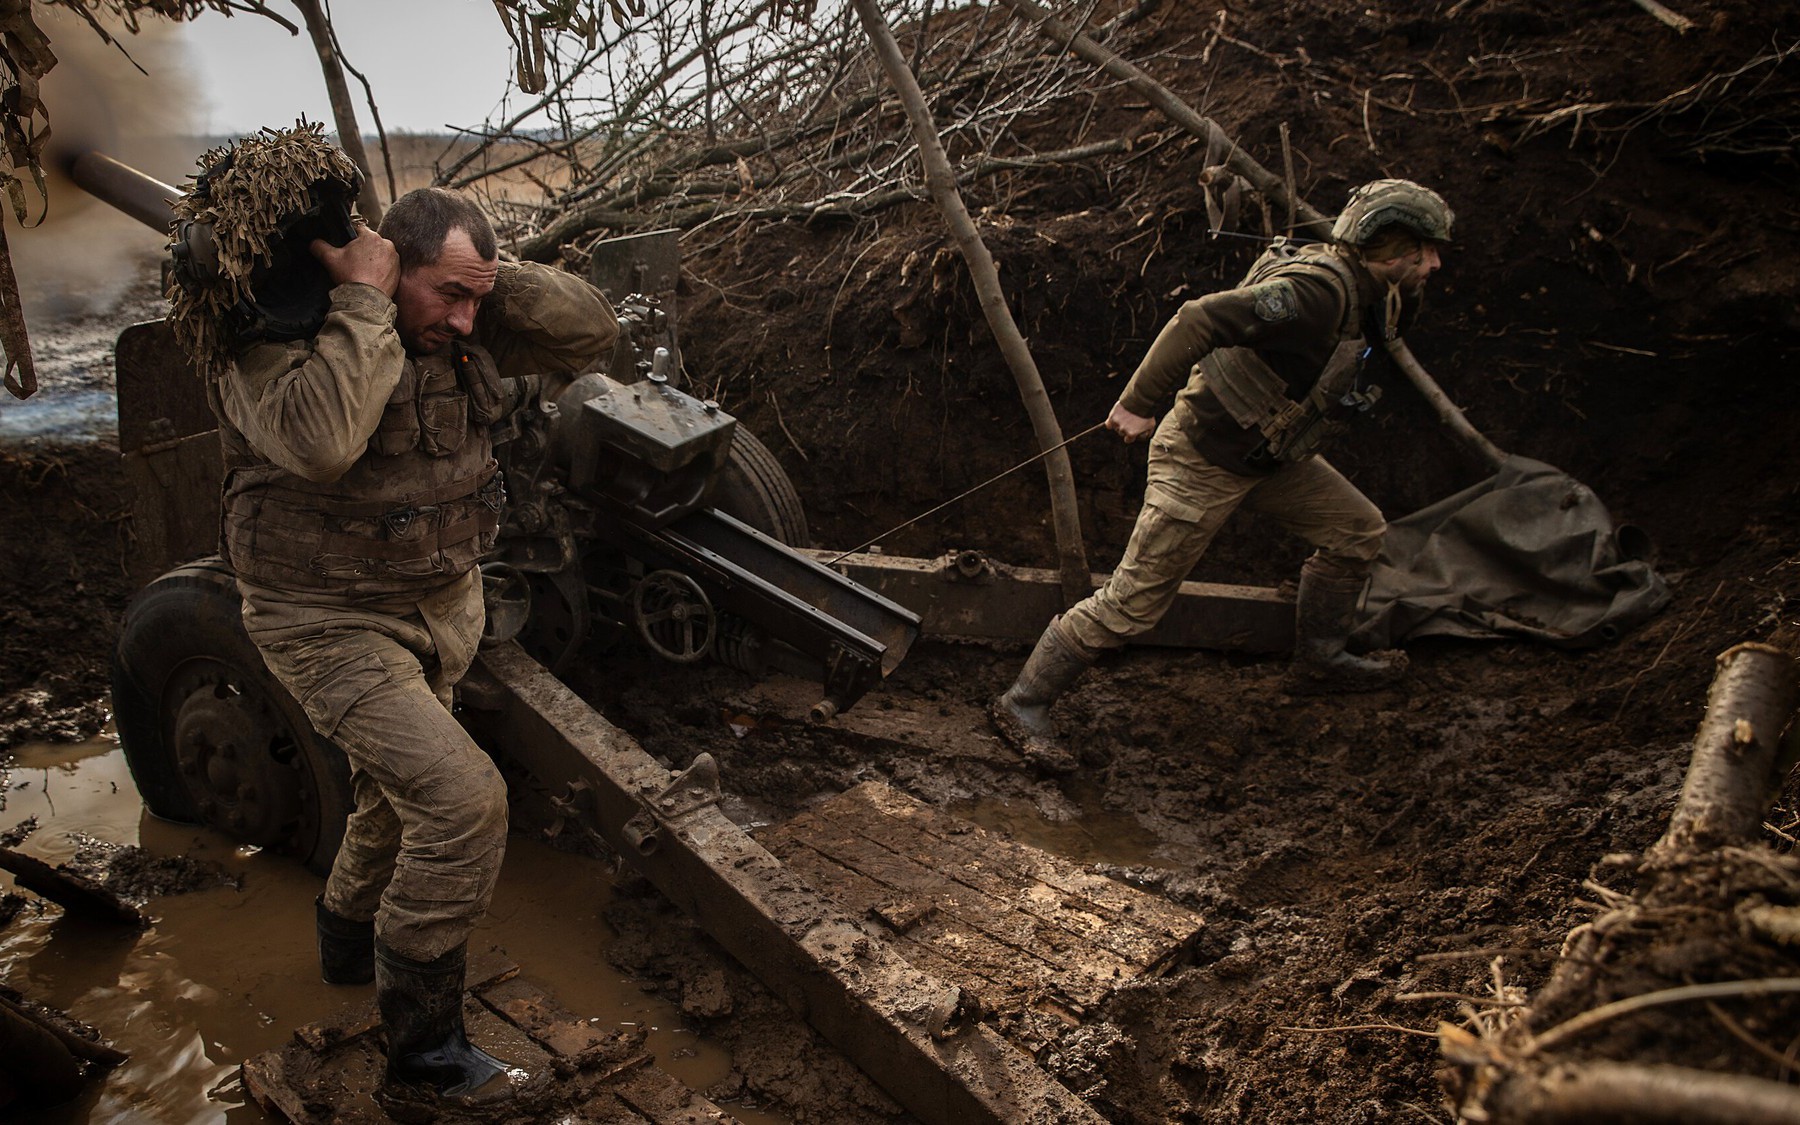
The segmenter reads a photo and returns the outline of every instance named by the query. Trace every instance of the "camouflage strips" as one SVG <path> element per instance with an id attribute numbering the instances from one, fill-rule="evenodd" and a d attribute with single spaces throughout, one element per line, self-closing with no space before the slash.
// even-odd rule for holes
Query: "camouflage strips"
<path id="1" fill-rule="evenodd" d="M 237 345 L 226 316 L 239 303 L 253 298 L 252 279 L 257 267 L 268 264 L 285 218 L 308 207 L 313 186 L 324 181 L 341 185 L 353 196 L 359 173 L 346 155 L 325 139 L 322 124 L 301 120 L 291 130 L 268 129 L 204 154 L 199 163 L 202 169 L 175 208 L 178 222 L 205 223 L 211 228 L 218 261 L 217 278 L 210 284 L 180 284 L 172 279 L 166 293 L 171 306 L 169 320 L 178 340 L 205 379 L 216 379 L 232 361 Z"/>

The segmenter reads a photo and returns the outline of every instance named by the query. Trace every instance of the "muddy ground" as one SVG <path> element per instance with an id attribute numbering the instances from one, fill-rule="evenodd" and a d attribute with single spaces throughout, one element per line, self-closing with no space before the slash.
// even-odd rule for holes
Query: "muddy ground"
<path id="1" fill-rule="evenodd" d="M 1790 470 L 1800 338 L 1798 15 L 1731 0 L 1679 4 L 1699 27 L 1681 36 L 1636 7 L 1509 0 L 1393 5 L 1304 0 L 1230 10 L 1221 30 L 1212 6 L 1160 5 L 1131 30 L 1130 52 L 1276 166 L 1287 122 L 1306 195 L 1329 212 L 1354 183 L 1387 173 L 1437 185 L 1460 212 L 1459 239 L 1412 347 L 1499 445 L 1562 466 L 1652 536 L 1675 598 L 1664 614 L 1607 649 L 1571 653 L 1523 643 L 1418 643 L 1404 688 L 1343 700 L 1281 694 L 1279 662 L 1208 653 L 1127 652 L 1102 662 L 1056 712 L 1089 764 L 1072 780 L 1046 782 L 948 720 L 937 749 L 906 752 L 787 725 L 734 734 L 725 712 L 753 686 L 724 668 L 672 672 L 625 653 L 597 662 L 575 682 L 611 718 L 676 766 L 712 751 L 730 788 L 777 816 L 871 777 L 1011 825 L 1202 913 L 1209 925 L 1193 968 L 1122 989 L 1094 1022 L 1061 1036 L 1041 1061 L 1114 1122 L 1442 1120 L 1433 1026 L 1458 1014 L 1454 1001 L 1400 1001 L 1405 992 L 1489 993 L 1495 976 L 1530 990 L 1543 983 L 1565 933 L 1594 915 L 1585 880 L 1629 891 L 1629 868 L 1606 859 L 1643 850 L 1667 823 L 1717 652 L 1746 639 L 1792 645 L 1800 585 L 1800 485 Z M 682 328 L 690 371 L 773 448 L 797 484 L 821 545 L 856 544 L 1030 454 L 1030 432 L 936 217 L 916 208 L 854 228 L 774 226 L 688 240 Z M 986 186 L 975 202 L 1066 428 L 1099 419 L 1175 302 L 1234 280 L 1255 250 L 1209 237 L 1195 180 L 1206 155 L 1116 90 L 1079 136 L 1143 135 L 1151 140 L 1117 167 Z M 0 560 L 12 589 L 0 607 L 0 740 L 77 737 L 104 717 L 106 642 L 124 603 L 131 522 L 112 453 L 105 445 L 45 441 L 0 452 Z M 735 1053 L 725 1084 L 801 1121 L 893 1121 L 900 1111 L 649 890 L 627 882 L 611 909 L 617 963 L 657 983 Z M 1408 512 L 1480 475 L 1396 377 L 1380 416 L 1332 456 L 1386 511 Z M 921 556 L 974 546 L 1015 564 L 1048 564 L 1051 538 L 1040 479 L 1025 472 L 890 540 L 889 550 Z M 1006 684 L 1022 654 L 924 643 L 881 691 L 899 707 L 962 715 Z M 1115 561 L 1142 495 L 1143 454 L 1100 435 L 1073 449 L 1092 563 Z M 1699 1009 L 1679 1010 L 1681 1035 L 1633 1045 L 1634 1056 L 1794 1080 Z M 1295 574 L 1303 549 L 1246 520 L 1228 530 L 1195 577 L 1276 584 Z M 1072 121 L 1045 115 L 1045 149 L 1075 143 Z M 1766 1042 L 1791 1057 L 1792 1011 Z M 1793 789 L 1771 823 L 1794 833 Z"/>

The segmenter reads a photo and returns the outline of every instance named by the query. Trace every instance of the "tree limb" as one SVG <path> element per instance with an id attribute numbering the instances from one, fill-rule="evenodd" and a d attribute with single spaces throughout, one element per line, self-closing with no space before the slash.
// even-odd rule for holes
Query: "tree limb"
<path id="1" fill-rule="evenodd" d="M 1051 452 L 1044 459 L 1050 490 L 1065 605 L 1070 605 L 1091 593 L 1091 581 L 1081 534 L 1072 470 L 1065 448 L 1060 450 L 1062 431 L 1032 355 L 1007 306 L 996 266 L 957 189 L 955 176 L 922 93 L 874 0 L 851 0 L 878 57 L 907 112 L 924 167 L 927 186 L 944 217 L 968 267 L 984 314 L 1016 381 L 1040 449 Z"/>

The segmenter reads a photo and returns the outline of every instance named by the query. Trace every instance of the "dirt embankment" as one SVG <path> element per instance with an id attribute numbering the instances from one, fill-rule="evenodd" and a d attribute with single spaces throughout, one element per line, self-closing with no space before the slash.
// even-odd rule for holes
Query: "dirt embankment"
<path id="1" fill-rule="evenodd" d="M 733 735 L 717 702 L 746 685 L 722 668 L 675 674 L 615 658 L 583 685 L 612 718 L 676 765 L 711 750 L 732 788 L 782 811 L 876 775 L 932 800 L 1011 798 L 1054 818 L 1124 817 L 1145 834 L 1112 872 L 1201 911 L 1210 927 L 1196 968 L 1124 989 L 1087 1027 L 1060 1036 L 1043 1061 L 1113 1121 L 1385 1121 L 1437 1109 L 1437 1047 L 1427 1032 L 1457 1005 L 1400 996 L 1541 986 L 1564 933 L 1592 916 L 1583 880 L 1629 891 L 1628 869 L 1601 860 L 1648 847 L 1673 803 L 1716 653 L 1743 639 L 1792 640 L 1800 580 L 1800 486 L 1782 469 L 1800 413 L 1788 384 L 1800 346 L 1800 210 L 1796 210 L 1800 16 L 1735 0 L 1683 3 L 1698 28 L 1681 36 L 1635 7 L 1496 0 L 1398 8 L 1309 0 L 1226 11 L 1163 4 L 1135 26 L 1128 52 L 1276 167 L 1286 123 L 1303 192 L 1329 212 L 1356 182 L 1391 173 L 1430 182 L 1459 210 L 1458 241 L 1413 348 L 1496 442 L 1567 469 L 1656 539 L 1677 600 L 1661 617 L 1607 650 L 1571 654 L 1523 645 L 1421 644 L 1405 689 L 1342 701 L 1282 696 L 1274 662 L 1135 651 L 1104 661 L 1057 712 L 1091 767 L 1063 786 L 978 755 L 891 752 L 792 728 Z M 799 487 L 821 544 L 856 543 L 1030 455 L 1030 431 L 940 223 L 921 206 L 855 228 L 772 225 L 687 247 L 682 332 L 690 369 L 775 450 Z M 971 190 L 1014 306 L 1069 431 L 1102 417 L 1158 327 L 1180 300 L 1235 281 L 1255 244 L 1209 237 L 1197 180 L 1208 154 L 1116 89 L 1106 99 L 1032 122 L 1047 149 L 1114 135 L 1138 140 L 1117 162 Z M 1 460 L 5 562 L 17 593 L 0 610 L 6 728 L 44 736 L 95 718 L 105 638 L 121 606 L 117 483 L 103 455 L 57 452 Z M 888 1121 L 897 1111 L 650 895 L 618 905 L 624 963 L 661 979 L 738 1052 L 738 1083 L 805 1120 Z M 1396 376 L 1378 416 L 1332 459 L 1389 511 L 1407 511 L 1478 476 Z M 888 543 L 908 555 L 977 546 L 1013 563 L 1046 563 L 1051 535 L 1039 477 L 1023 472 Z M 1074 448 L 1091 561 L 1103 570 L 1117 557 L 1142 495 L 1143 455 L 1101 435 Z M 923 644 L 884 690 L 908 706 L 976 704 L 1006 684 L 1017 656 Z M 1631 1044 L 1636 1055 L 1776 1077 L 1779 1068 L 1702 1009 L 1678 1008 L 1680 1037 Z M 1303 549 L 1249 518 L 1230 528 L 1196 576 L 1273 584 L 1294 573 Z M 1750 1020 L 1779 1054 L 1784 1011 Z M 46 692 L 33 723 L 20 686 Z"/>

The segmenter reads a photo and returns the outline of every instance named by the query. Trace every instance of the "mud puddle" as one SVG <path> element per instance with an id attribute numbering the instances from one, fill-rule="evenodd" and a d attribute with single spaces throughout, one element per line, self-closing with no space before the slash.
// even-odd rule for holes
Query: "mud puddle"
<path id="1" fill-rule="evenodd" d="M 70 918 L 36 897 L 0 935 L 0 981 L 93 1026 L 132 1058 L 74 1102 L 15 1120 L 47 1123 L 268 1121 L 241 1089 L 237 1068 L 246 1058 L 289 1041 L 293 1029 L 367 1000 L 368 988 L 334 988 L 317 980 L 312 917 L 321 881 L 290 860 L 238 845 L 212 832 L 158 821 L 145 813 L 112 734 L 74 745 L 27 744 L 12 751 L 0 799 L 0 833 L 34 816 L 38 826 L 18 849 L 52 864 L 71 859 L 84 837 L 143 848 L 158 857 L 183 855 L 217 864 L 239 885 L 151 899 L 152 927 L 140 933 Z M 612 891 L 611 872 L 599 862 L 554 851 L 535 840 L 514 836 L 490 913 L 475 934 L 472 948 L 500 950 L 565 1007 L 601 1027 L 642 1028 L 657 1065 L 699 1091 L 727 1077 L 733 1064 L 728 1052 L 687 1028 L 678 1008 L 607 964 L 604 949 L 615 936 L 601 918 Z M 741 1120 L 758 1125 L 786 1120 L 767 1113 L 728 1105 Z M 10 877 L 0 872 L 0 894 L 16 890 Z"/>
<path id="2" fill-rule="evenodd" d="M 1175 865 L 1165 851 L 1168 844 L 1143 825 L 1135 814 L 1106 808 L 1101 802 L 1102 792 L 1095 786 L 1069 781 L 1055 795 L 1037 800 L 1014 798 L 988 798 L 948 804 L 945 810 L 1011 839 L 1076 862 L 1124 867 Z"/>

